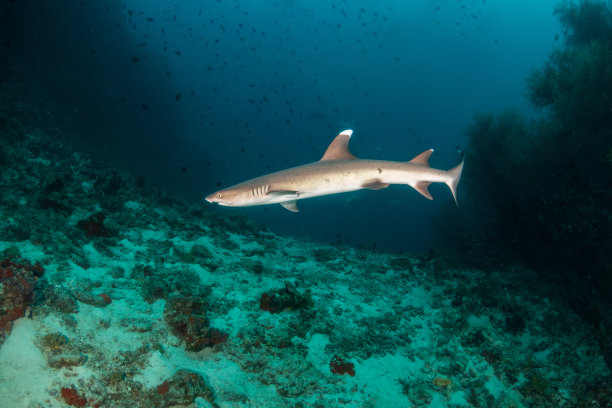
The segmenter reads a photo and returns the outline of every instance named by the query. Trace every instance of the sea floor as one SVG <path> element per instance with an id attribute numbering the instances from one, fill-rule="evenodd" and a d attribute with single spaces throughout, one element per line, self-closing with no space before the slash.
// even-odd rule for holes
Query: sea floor
<path id="1" fill-rule="evenodd" d="M 142 181 L 95 163 L 86 156 L 37 132 L 13 134 L 0 150 L 0 279 L 0 407 L 17 407 L 403 407 L 604 407 L 609 401 L 610 374 L 600 353 L 595 329 L 572 312 L 559 294 L 526 267 L 480 259 L 475 265 L 446 256 L 389 253 L 340 245 L 334 246 L 274 235 L 240 217 L 227 217 L 217 208 L 182 203 L 143 185 Z"/>

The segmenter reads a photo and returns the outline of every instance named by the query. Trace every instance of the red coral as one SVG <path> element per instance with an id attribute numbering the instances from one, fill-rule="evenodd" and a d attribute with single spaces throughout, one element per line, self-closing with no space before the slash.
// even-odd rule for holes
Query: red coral
<path id="1" fill-rule="evenodd" d="M 329 364 L 331 372 L 335 374 L 348 374 L 351 376 L 355 376 L 354 364 L 346 361 L 339 357 L 340 356 L 335 355 Z"/>
<path id="2" fill-rule="evenodd" d="M 168 381 L 164 381 L 163 383 L 157 386 L 157 390 L 158 394 L 162 395 L 168 392 L 170 388 Z"/>
<path id="3" fill-rule="evenodd" d="M 0 261 L 0 282 L 6 279 L 12 278 L 17 275 L 24 275 L 28 272 L 35 277 L 39 277 L 43 275 L 44 271 L 42 267 L 38 262 L 33 265 L 27 261 L 21 261 L 11 258 L 7 258 L 7 259 Z"/>
<path id="4" fill-rule="evenodd" d="M 10 278 L 14 276 L 13 273 L 12 268 L 8 267 L 3 267 L 5 266 L 0 265 L 0 281 Z"/>
<path id="5" fill-rule="evenodd" d="M 61 389 L 61 394 L 64 400 L 68 405 L 76 407 L 85 407 L 87 403 L 87 399 L 78 394 L 76 390 L 73 387 L 69 388 L 65 387 Z"/>
<path id="6" fill-rule="evenodd" d="M 0 296 L 0 343 L 4 336 L 10 333 L 13 321 L 24 316 L 27 308 L 35 298 L 35 289 L 38 279 L 44 272 L 43 268 L 37 263 L 33 265 L 27 261 L 12 257 L 4 260 L 0 261 L 0 283 L 2 283 L 2 296 Z"/>
<path id="7" fill-rule="evenodd" d="M 211 328 L 208 332 L 207 339 L 208 337 L 208 344 L 210 345 L 214 345 L 226 343 L 226 342 L 228 338 L 228 334 L 220 330 L 215 328 Z"/>
<path id="8" fill-rule="evenodd" d="M 106 293 L 102 293 L 98 295 L 98 296 L 102 298 L 107 305 L 111 303 L 112 301 L 111 297 Z"/>
<path id="9" fill-rule="evenodd" d="M 12 326 L 12 322 L 24 316 L 26 311 L 21 307 L 17 306 L 7 311 L 6 314 L 0 316 L 0 335 L 3 335 L 5 333 L 10 333 Z"/>
<path id="10" fill-rule="evenodd" d="M 260 299 L 260 309 L 264 311 L 267 311 L 271 313 L 275 313 L 277 312 L 276 308 L 273 308 L 271 304 L 272 300 L 271 296 L 267 293 L 263 293 Z"/>

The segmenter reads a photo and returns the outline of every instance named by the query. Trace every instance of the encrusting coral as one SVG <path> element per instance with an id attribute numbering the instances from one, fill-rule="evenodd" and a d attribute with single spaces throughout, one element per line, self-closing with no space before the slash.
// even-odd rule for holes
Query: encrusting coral
<path id="1" fill-rule="evenodd" d="M 40 264 L 36 263 L 33 266 L 29 261 L 21 259 L 17 257 L 8 257 L 0 262 L 0 344 L 6 335 L 10 333 L 13 321 L 26 315 L 27 308 L 36 300 L 37 292 L 36 293 L 38 279 L 44 274 L 44 270 Z"/>

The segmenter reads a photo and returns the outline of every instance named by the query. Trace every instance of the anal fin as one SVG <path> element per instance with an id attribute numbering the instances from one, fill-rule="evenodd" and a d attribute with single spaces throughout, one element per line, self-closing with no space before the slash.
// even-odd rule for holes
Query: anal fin
<path id="1" fill-rule="evenodd" d="M 413 186 L 418 192 L 427 198 L 431 200 L 433 200 L 433 198 L 428 190 L 428 188 L 431 183 L 432 182 L 424 181 L 420 181 Z"/>
<path id="2" fill-rule="evenodd" d="M 292 200 L 294 201 L 288 201 L 279 203 L 283 206 L 283 207 L 290 211 L 295 212 L 299 212 L 299 210 L 297 206 L 297 200 Z"/>

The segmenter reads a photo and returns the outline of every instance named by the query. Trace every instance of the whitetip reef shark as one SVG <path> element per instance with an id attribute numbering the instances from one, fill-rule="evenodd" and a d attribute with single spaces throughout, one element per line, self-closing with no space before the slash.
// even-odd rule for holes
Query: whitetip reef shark
<path id="1" fill-rule="evenodd" d="M 278 203 L 290 211 L 297 212 L 297 200 L 365 189 L 379 190 L 387 187 L 391 184 L 408 184 L 428 199 L 433 199 L 428 189 L 430 184 L 436 182 L 445 183 L 450 189 L 457 204 L 457 186 L 461 176 L 464 160 L 459 165 L 448 171 L 431 168 L 428 161 L 434 149 L 429 149 L 407 162 L 359 159 L 350 153 L 348 146 L 353 130 L 345 130 L 336 136 L 319 161 L 264 175 L 216 192 L 206 197 L 206 201 L 225 206 L 243 207 Z"/>

